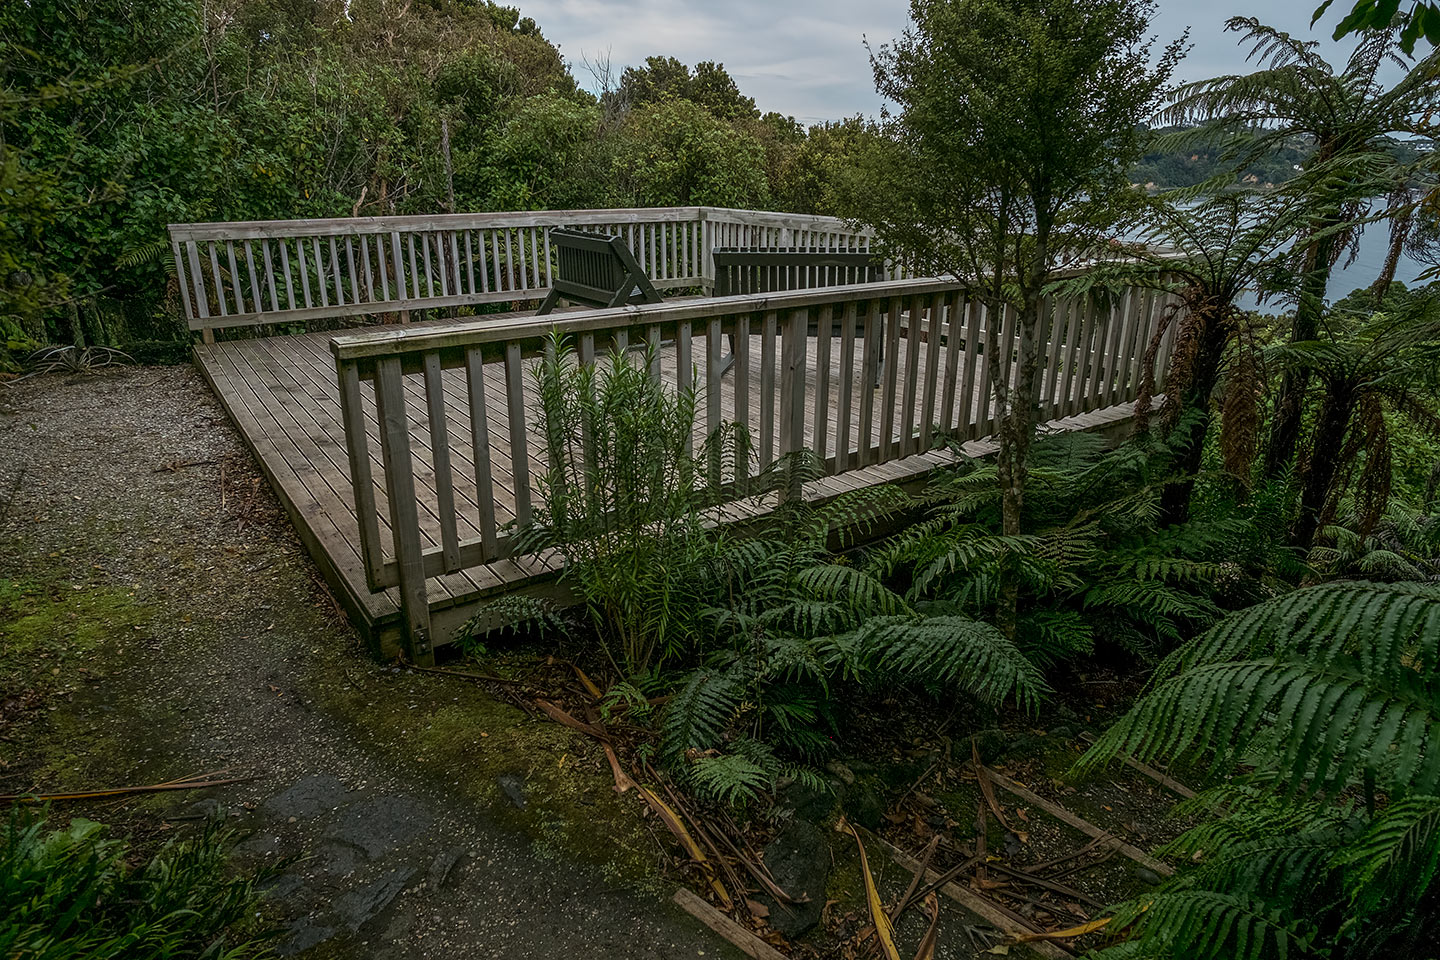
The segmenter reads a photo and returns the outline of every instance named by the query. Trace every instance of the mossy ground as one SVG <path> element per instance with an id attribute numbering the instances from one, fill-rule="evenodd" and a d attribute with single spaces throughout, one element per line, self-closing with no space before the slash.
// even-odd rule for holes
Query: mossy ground
<path id="1" fill-rule="evenodd" d="M 525 833 L 540 853 L 558 860 L 577 857 L 600 868 L 608 879 L 654 892 L 662 890 L 660 867 L 666 851 L 650 828 L 643 804 L 634 793 L 619 795 L 602 748 L 591 740 L 540 715 L 536 718 L 467 681 L 413 672 L 378 670 L 359 682 L 353 677 L 345 682 L 323 681 L 325 706 L 356 728 L 357 736 L 423 775 L 486 806 L 491 814 Z M 517 785 L 525 801 L 523 807 L 499 785 L 502 777 Z"/>

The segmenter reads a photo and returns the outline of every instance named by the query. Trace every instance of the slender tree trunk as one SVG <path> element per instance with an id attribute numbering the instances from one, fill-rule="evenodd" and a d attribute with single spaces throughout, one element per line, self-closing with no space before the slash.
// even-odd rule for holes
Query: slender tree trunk
<path id="1" fill-rule="evenodd" d="M 1336 475 L 1340 469 L 1339 454 L 1345 442 L 1347 429 L 1354 411 L 1355 399 L 1351 390 L 1331 386 L 1321 404 L 1301 479 L 1301 494 L 1300 509 L 1293 535 L 1296 546 L 1306 550 L 1312 545 Z"/>
<path id="2" fill-rule="evenodd" d="M 454 186 L 448 118 L 441 117 L 441 144 L 444 163 L 447 197 L 447 213 L 456 213 L 456 204 Z"/>
<path id="3" fill-rule="evenodd" d="M 1395 214 L 1390 223 L 1390 240 L 1386 258 L 1380 274 L 1371 288 L 1377 306 L 1382 305 L 1390 287 L 1393 283 L 1405 242 L 1408 238 L 1413 221 L 1413 213 Z"/>
<path id="4" fill-rule="evenodd" d="M 1309 372 L 1302 370 L 1287 370 L 1283 376 L 1265 460 L 1265 475 L 1271 478 L 1277 477 L 1288 468 L 1294 457 L 1302 424 L 1304 397 L 1309 385 Z M 1335 238 L 1332 234 L 1321 239 L 1314 244 L 1311 262 L 1304 278 L 1301 297 L 1294 316 L 1290 338 L 1291 343 L 1305 342 L 1316 338 L 1330 272 L 1330 260 Z M 1322 227 L 1333 226 L 1327 221 Z"/>

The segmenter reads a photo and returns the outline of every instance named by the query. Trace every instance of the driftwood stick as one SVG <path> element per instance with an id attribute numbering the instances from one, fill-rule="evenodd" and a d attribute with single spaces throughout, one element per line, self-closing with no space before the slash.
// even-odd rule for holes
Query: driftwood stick
<path id="1" fill-rule="evenodd" d="M 155 784 L 103 789 L 70 793 L 26 794 L 12 794 L 0 795 L 0 802 L 29 803 L 64 801 L 154 793 L 181 790 L 193 790 L 227 785 L 255 780 L 257 775 L 216 780 L 196 781 L 177 781 Z"/>

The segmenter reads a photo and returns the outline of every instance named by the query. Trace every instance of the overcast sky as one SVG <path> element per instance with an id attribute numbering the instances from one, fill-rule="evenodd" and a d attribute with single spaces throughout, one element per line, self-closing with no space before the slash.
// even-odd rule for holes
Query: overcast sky
<path id="1" fill-rule="evenodd" d="M 909 20 L 906 0 L 544 0 L 509 0 L 538 22 L 545 36 L 559 45 L 582 85 L 592 86 L 581 58 L 609 55 L 616 68 L 642 63 L 648 55 L 670 55 L 690 64 L 705 60 L 721 61 L 762 111 L 775 110 L 809 123 L 857 114 L 874 115 L 880 110 L 863 44 L 866 37 L 876 46 L 901 34 Z M 1332 62 L 1349 51 L 1350 43 L 1333 44 L 1328 35 L 1346 4 L 1338 4 L 1312 34 L 1308 22 L 1317 0 L 1160 0 L 1153 28 L 1158 40 L 1169 42 L 1190 26 L 1193 48 L 1180 69 L 1180 79 L 1195 79 L 1246 70 L 1245 53 L 1222 25 L 1232 15 L 1253 15 L 1279 28 L 1322 41 Z"/>

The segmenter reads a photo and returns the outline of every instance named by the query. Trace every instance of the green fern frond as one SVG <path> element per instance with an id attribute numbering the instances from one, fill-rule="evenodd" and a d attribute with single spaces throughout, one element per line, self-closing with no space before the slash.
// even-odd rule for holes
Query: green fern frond
<path id="1" fill-rule="evenodd" d="M 811 596 L 829 601 L 846 602 L 857 612 L 893 615 L 910 612 L 903 598 L 883 584 L 878 578 L 863 570 L 845 564 L 829 563 L 815 566 L 801 572 L 796 578 L 797 587 Z"/>
<path id="2" fill-rule="evenodd" d="M 1382 897 L 1394 897 L 1406 903 L 1414 903 L 1426 896 L 1440 871 L 1440 798 L 1432 795 L 1415 795 L 1393 802 L 1372 821 L 1365 833 L 1334 859 L 1334 866 L 1346 868 L 1348 893 L 1357 906 L 1373 908 Z"/>
<path id="3" fill-rule="evenodd" d="M 1163 678 L 1080 760 L 1079 768 L 1090 769 L 1123 751 L 1141 759 L 1210 757 L 1212 773 L 1238 761 L 1254 762 L 1253 749 L 1262 748 L 1269 758 L 1262 768 L 1277 790 L 1332 794 L 1346 787 L 1359 770 L 1412 791 L 1432 794 L 1440 784 L 1440 699 L 1436 695 L 1436 645 L 1440 643 L 1440 589 L 1429 585 L 1350 583 L 1308 588 L 1233 615 L 1168 659 L 1159 672 Z"/>
<path id="4" fill-rule="evenodd" d="M 1303 919 L 1287 917 L 1260 898 L 1242 897 L 1209 890 L 1178 890 L 1159 894 L 1126 905 L 1116 911 L 1112 925 L 1118 930 L 1129 926 L 1152 950 L 1161 943 L 1183 948 L 1183 955 L 1191 960 L 1281 960 L 1292 955 L 1303 955 L 1316 938 L 1317 930 Z M 1101 956 L 1114 955 L 1108 950 Z"/>
<path id="5" fill-rule="evenodd" d="M 721 754 L 710 756 L 701 756 L 689 761 L 685 768 L 684 778 L 696 793 L 706 799 L 731 807 L 743 806 L 771 787 L 772 778 L 763 767 L 748 758 L 734 754 Z"/>
<path id="6" fill-rule="evenodd" d="M 986 700 L 997 702 L 1013 697 L 1023 709 L 1034 709 L 1049 689 L 1039 669 L 993 625 L 957 616 L 922 617 L 873 617 L 851 636 L 844 653 L 878 672 L 887 672 L 903 679 L 935 684 L 957 685 Z"/>
<path id="7" fill-rule="evenodd" d="M 746 694 L 752 674 L 741 665 L 734 664 L 728 667 L 708 667 L 694 670 L 666 707 L 661 727 L 662 748 L 667 755 L 674 757 L 693 749 L 701 750 L 708 749 L 720 741 L 722 733 L 734 718 Z"/>

